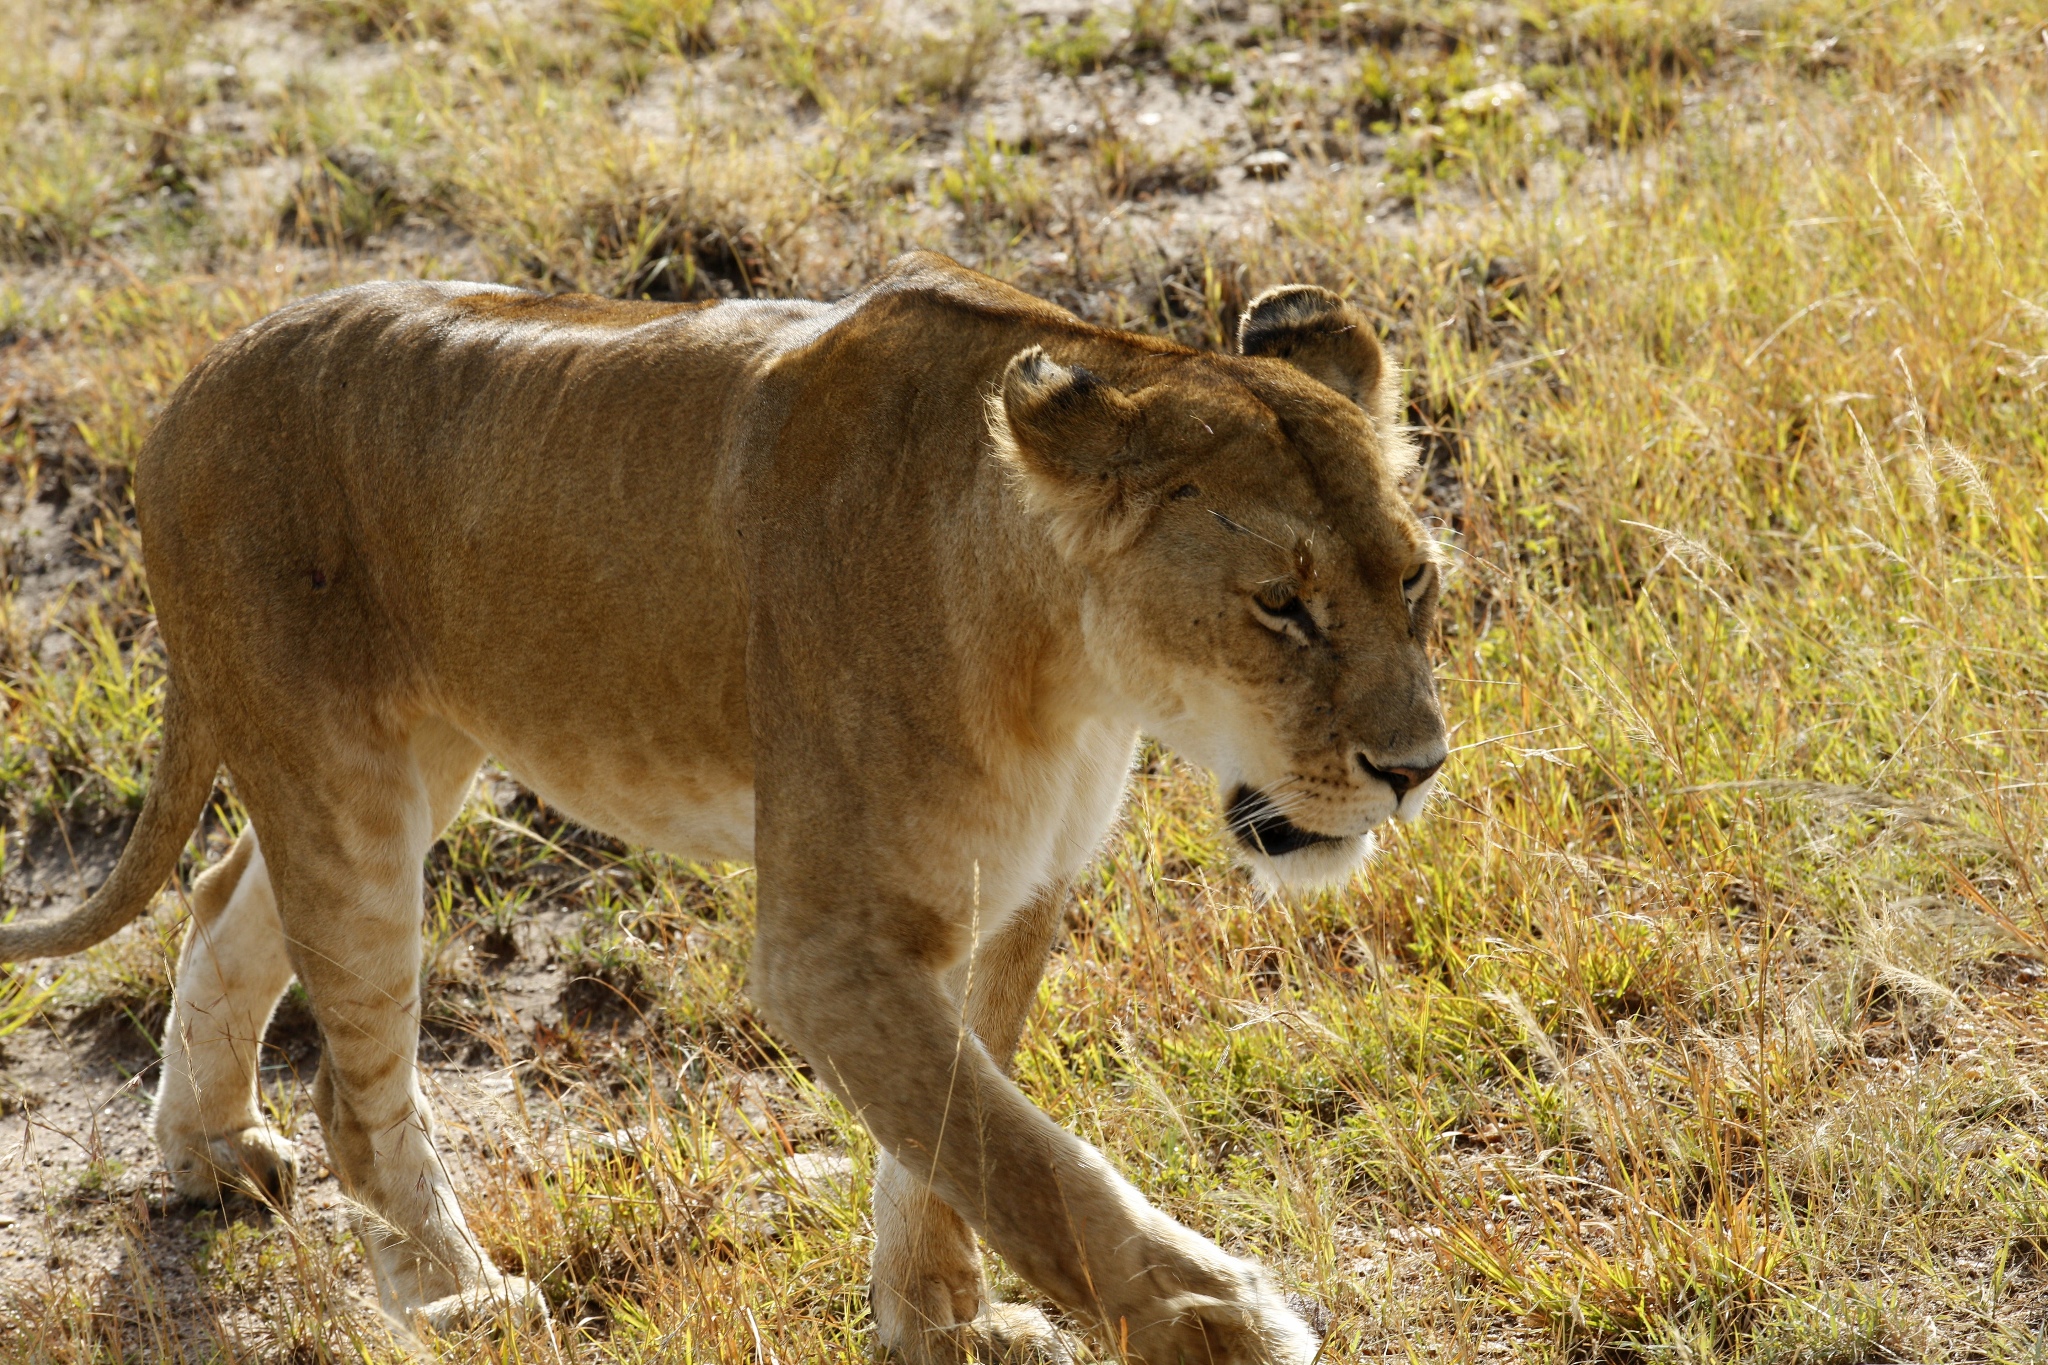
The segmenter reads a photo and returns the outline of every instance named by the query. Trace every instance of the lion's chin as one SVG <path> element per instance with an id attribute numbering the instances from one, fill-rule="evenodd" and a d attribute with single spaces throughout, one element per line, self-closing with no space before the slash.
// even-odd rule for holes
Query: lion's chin
<path id="1" fill-rule="evenodd" d="M 1249 870 L 1267 891 L 1342 888 L 1374 851 L 1376 840 L 1371 832 L 1340 836 L 1306 830 L 1287 819 L 1261 791 L 1241 786 L 1231 796 L 1225 814 L 1226 823 Z"/>
<path id="2" fill-rule="evenodd" d="M 1265 891 L 1314 891 L 1343 888 L 1375 851 L 1377 842 L 1373 832 L 1359 835 L 1329 839 L 1276 856 L 1240 844 L 1241 858 Z"/>

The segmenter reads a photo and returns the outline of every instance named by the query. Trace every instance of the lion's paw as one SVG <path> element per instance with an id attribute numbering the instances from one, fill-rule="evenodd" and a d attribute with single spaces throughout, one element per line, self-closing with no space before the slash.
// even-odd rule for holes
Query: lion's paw
<path id="1" fill-rule="evenodd" d="M 1037 1308 L 1016 1304 L 990 1304 L 962 1329 L 965 1358 L 981 1365 L 1071 1365 L 1074 1354 L 1066 1337 Z"/>
<path id="2" fill-rule="evenodd" d="M 441 1298 L 409 1311 L 414 1328 L 441 1337 L 465 1336 L 485 1331 L 543 1331 L 552 1335 L 547 1301 L 537 1286 L 518 1276 L 505 1276 L 493 1282 Z"/>
<path id="3" fill-rule="evenodd" d="M 1249 1273 L 1240 1294 L 1227 1299 L 1203 1295 L 1188 1295 L 1166 1304 L 1147 1328 L 1129 1332 L 1127 1355 L 1150 1365 L 1166 1365 L 1190 1359 L 1222 1365 L 1309 1365 L 1320 1357 L 1321 1337 L 1292 1305 L 1270 1291 L 1261 1273 Z"/>
<path id="4" fill-rule="evenodd" d="M 165 1152 L 174 1187 L 187 1199 L 211 1203 L 229 1194 L 246 1195 L 280 1210 L 291 1203 L 299 1176 L 296 1145 L 274 1129 L 259 1126 L 212 1137 L 196 1137 L 178 1145 L 178 1150 Z"/>
<path id="5" fill-rule="evenodd" d="M 900 1365 L 1071 1365 L 1075 1355 L 1067 1338 L 1036 1308 L 1014 1304 L 987 1304 L 968 1322 L 927 1328 L 913 1340 L 896 1342 L 883 1354 Z"/>

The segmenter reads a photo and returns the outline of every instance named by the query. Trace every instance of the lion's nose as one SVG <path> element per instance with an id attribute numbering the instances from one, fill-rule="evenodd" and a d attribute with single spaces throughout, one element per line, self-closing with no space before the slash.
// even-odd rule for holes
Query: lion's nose
<path id="1" fill-rule="evenodd" d="M 1442 767 L 1443 760 L 1439 759 L 1424 766 L 1394 766 L 1382 767 L 1373 763 L 1367 755 L 1360 753 L 1357 758 L 1361 766 L 1368 774 L 1385 782 L 1392 790 L 1397 801 L 1409 791 L 1423 784 Z"/>

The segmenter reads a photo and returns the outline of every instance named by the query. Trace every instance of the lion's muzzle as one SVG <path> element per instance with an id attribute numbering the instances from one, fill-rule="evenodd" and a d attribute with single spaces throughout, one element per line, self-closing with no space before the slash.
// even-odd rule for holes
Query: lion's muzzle
<path id="1" fill-rule="evenodd" d="M 1431 751 L 1390 762 L 1375 762 L 1371 755 L 1361 750 L 1354 755 L 1360 768 L 1368 777 L 1385 785 L 1394 800 L 1393 818 L 1411 822 L 1420 818 L 1428 799 L 1433 780 L 1443 767 L 1448 754 L 1440 741 Z"/>
<path id="2" fill-rule="evenodd" d="M 1232 795 L 1226 810 L 1226 823 L 1233 836 L 1249 851 L 1276 857 L 1323 845 L 1342 842 L 1346 836 L 1329 835 L 1304 829 L 1288 818 L 1265 793 L 1248 786 L 1239 786 Z"/>
<path id="3" fill-rule="evenodd" d="M 1423 766 L 1400 766 L 1380 767 L 1362 752 L 1357 755 L 1358 763 L 1367 774 L 1385 783 L 1392 791 L 1397 803 L 1411 790 L 1419 788 L 1442 768 L 1444 760 L 1440 758 Z"/>

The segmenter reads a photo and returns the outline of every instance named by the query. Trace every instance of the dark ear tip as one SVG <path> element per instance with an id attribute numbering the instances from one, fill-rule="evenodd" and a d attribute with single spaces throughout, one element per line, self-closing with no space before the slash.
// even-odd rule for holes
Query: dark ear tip
<path id="1" fill-rule="evenodd" d="M 1247 309 L 1239 325 L 1239 354 L 1283 361 L 1356 403 L 1368 403 L 1381 381 L 1385 369 L 1374 328 L 1364 316 L 1332 292 L 1313 285 L 1291 285 L 1265 291 Z"/>
<path id="2" fill-rule="evenodd" d="M 1018 353 L 1007 363 L 1002 383 L 1004 402 L 1013 408 L 1024 407 L 1040 410 L 1070 409 L 1096 402 L 1119 408 L 1123 399 L 1098 374 L 1080 365 L 1066 365 L 1052 359 L 1042 347 L 1034 345 Z"/>
<path id="3" fill-rule="evenodd" d="M 1240 354 L 1258 354 L 1261 341 L 1276 338 L 1283 333 L 1302 329 L 1322 318 L 1345 311 L 1345 302 L 1329 290 L 1313 285 L 1295 284 L 1275 287 L 1260 294 L 1247 307 L 1240 320 L 1237 337 Z"/>
<path id="4" fill-rule="evenodd" d="M 1052 363 L 1042 346 L 1033 345 L 1020 352 L 1012 358 L 1006 367 L 1006 380 L 1012 380 L 1030 388 L 1037 388 L 1047 383 L 1051 377 L 1050 370 Z"/>

